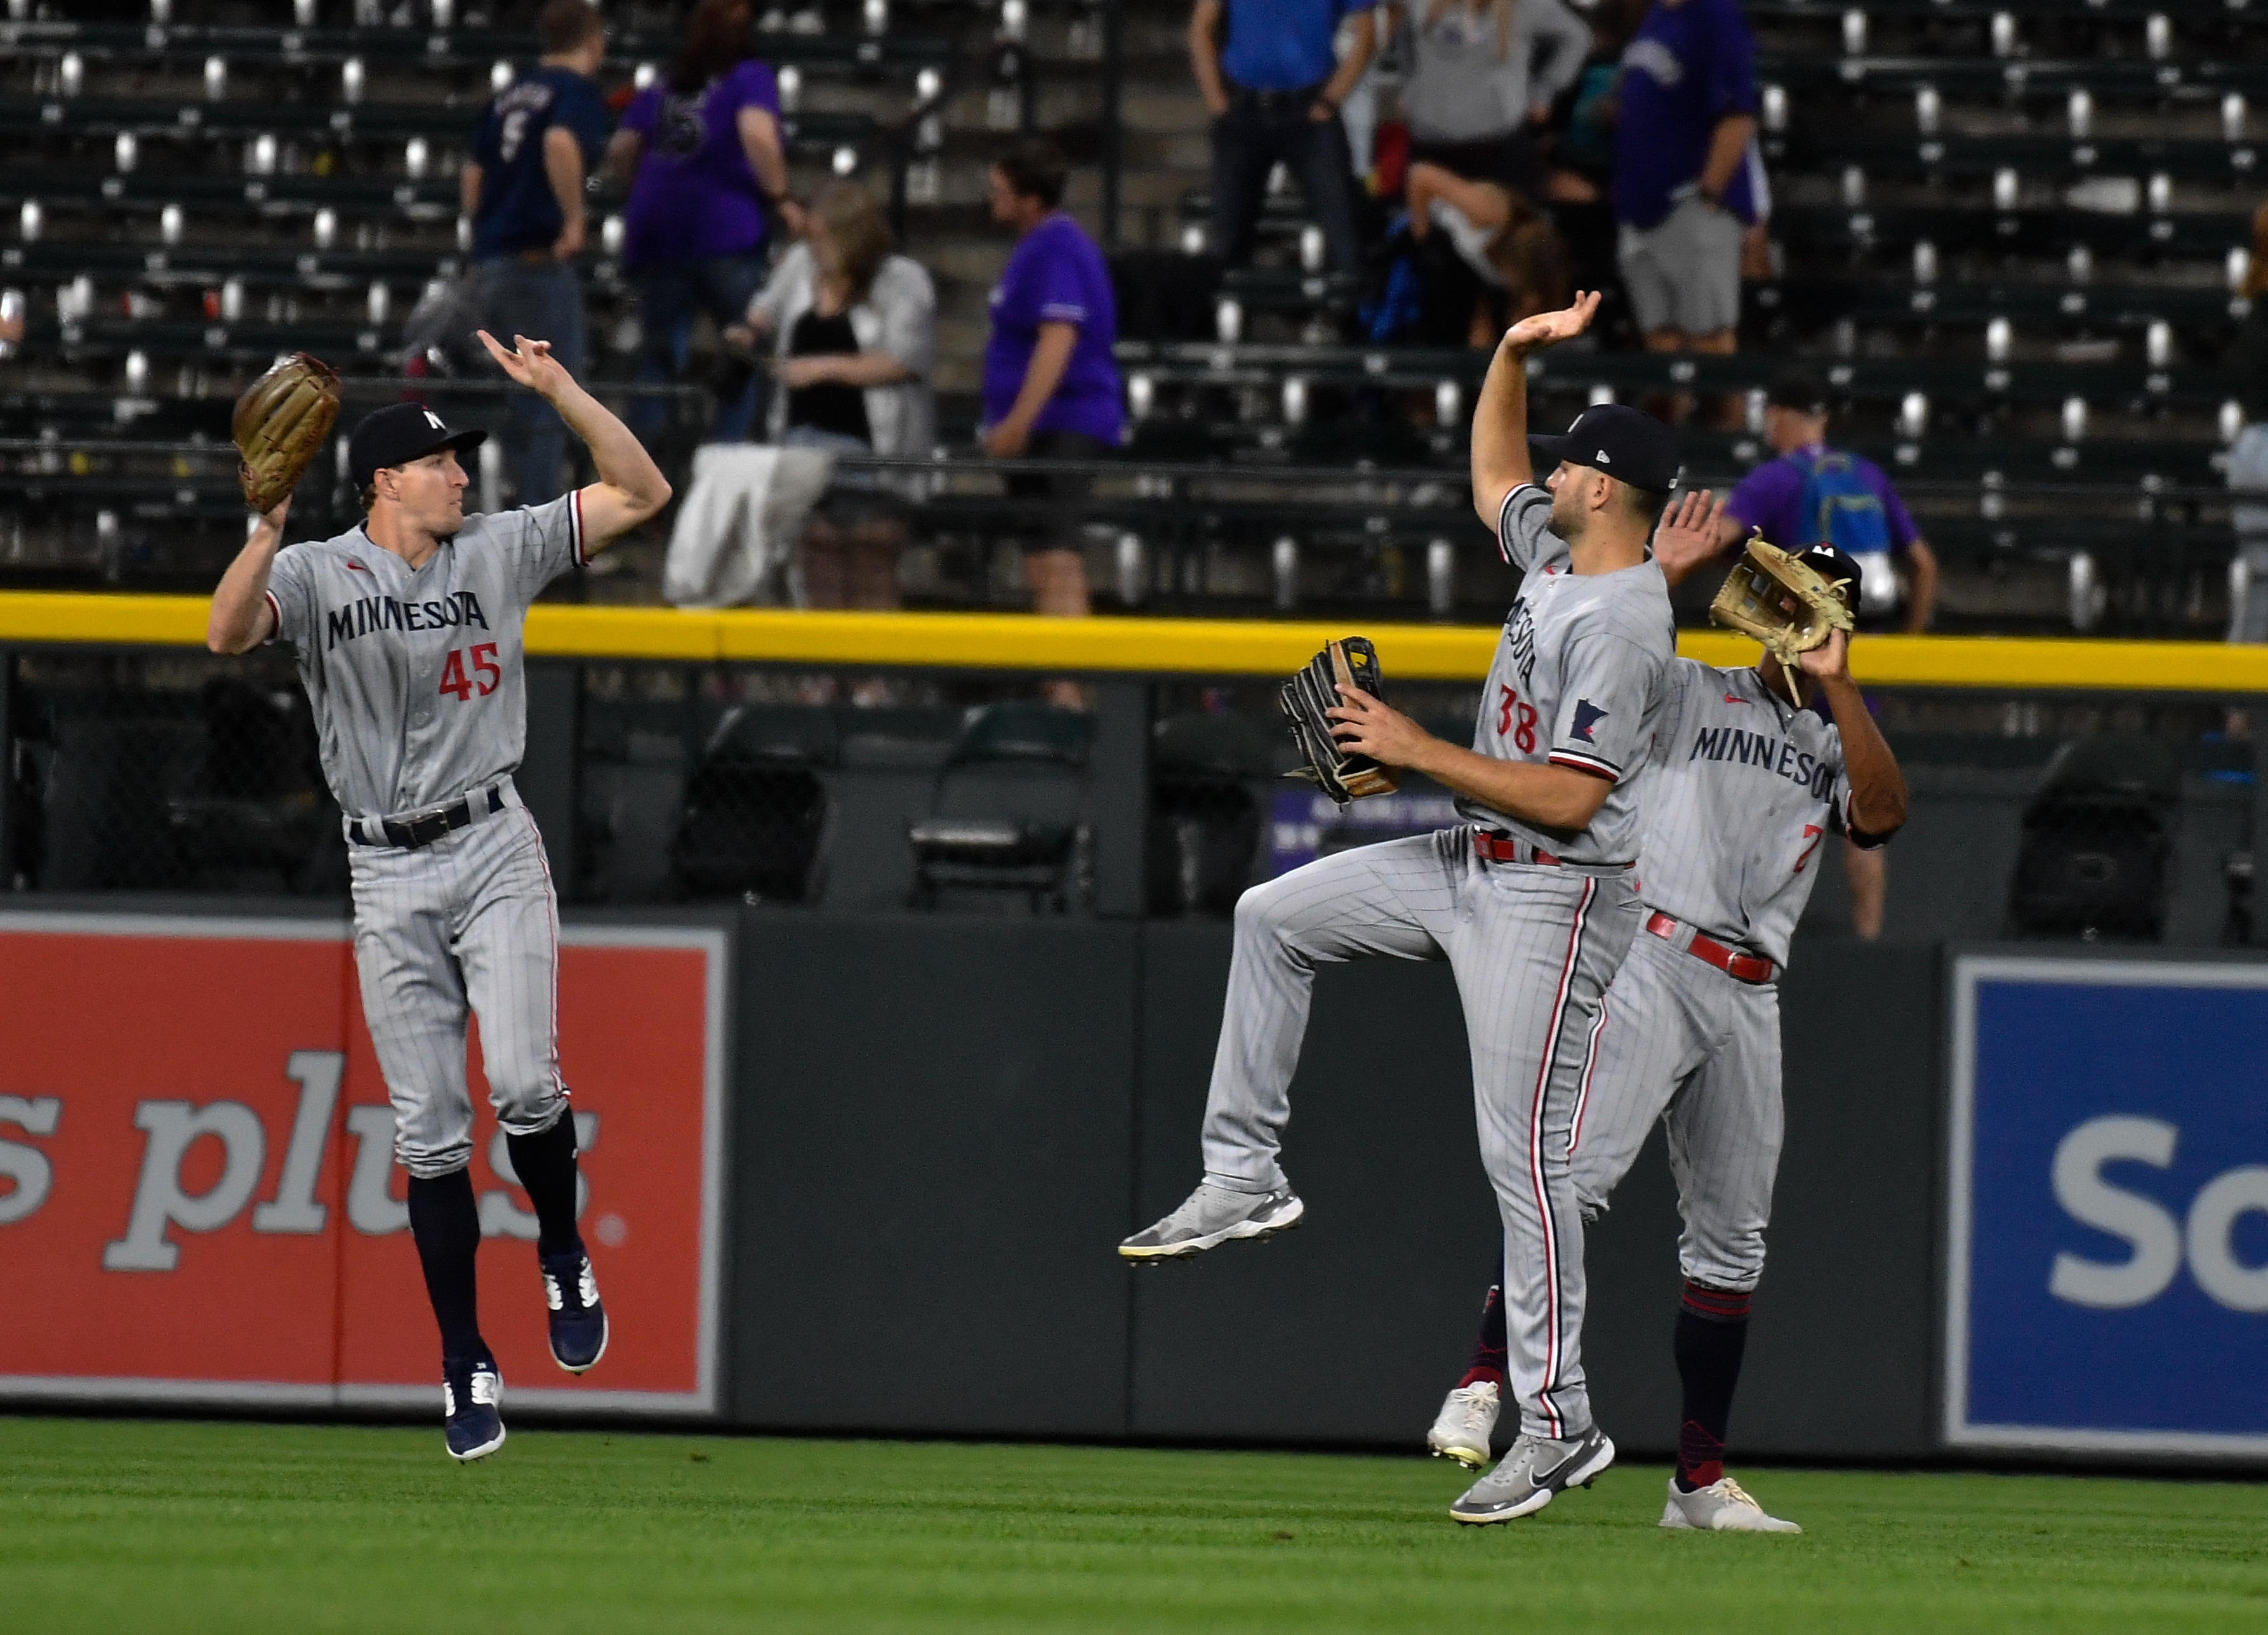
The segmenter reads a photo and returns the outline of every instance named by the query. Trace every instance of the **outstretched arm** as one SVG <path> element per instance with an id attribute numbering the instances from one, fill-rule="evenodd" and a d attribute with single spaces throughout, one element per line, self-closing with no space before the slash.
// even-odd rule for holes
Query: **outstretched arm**
<path id="1" fill-rule="evenodd" d="M 576 382 L 567 370 L 552 357 L 549 342 L 514 335 L 514 348 L 509 351 L 484 329 L 478 336 L 499 366 L 517 383 L 542 395 L 590 450 L 599 480 L 580 490 L 584 553 L 591 556 L 659 512 L 671 497 L 671 486 L 644 446 L 622 422 Z"/>
<path id="2" fill-rule="evenodd" d="M 1477 514 L 1492 530 L 1497 527 L 1507 494 L 1535 478 L 1527 440 L 1526 358 L 1530 351 L 1583 333 L 1598 308 L 1600 294 L 1579 291 L 1572 306 L 1557 311 L 1534 314 L 1508 329 L 1499 343 L 1476 402 L 1470 438 L 1470 460 L 1474 504 Z"/>
<path id="3" fill-rule="evenodd" d="M 1852 794 L 1849 817 L 1852 828 L 1872 839 L 1885 839 L 1902 827 L 1907 816 L 1908 793 L 1900 769 L 1848 670 L 1848 637 L 1837 630 L 1823 645 L 1801 654 L 1797 662 L 1804 674 L 1823 690 L 1840 737 Z"/>
<path id="4" fill-rule="evenodd" d="M 271 569 L 282 543 L 282 532 L 291 503 L 289 496 L 259 520 L 216 590 L 209 615 L 208 647 L 217 653 L 242 653 L 260 645 L 274 633 L 273 615 L 268 605 L 267 593 Z"/>

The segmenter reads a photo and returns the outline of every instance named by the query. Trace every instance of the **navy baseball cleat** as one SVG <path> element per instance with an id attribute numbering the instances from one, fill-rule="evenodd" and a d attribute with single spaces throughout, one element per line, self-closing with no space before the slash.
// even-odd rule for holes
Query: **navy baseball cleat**
<path id="1" fill-rule="evenodd" d="M 483 1357 L 468 1359 L 445 1359 L 445 1433 L 449 1455 L 462 1463 L 482 1459 L 502 1447 L 507 1434 L 500 1415 L 501 1380 L 493 1359 Z"/>
<path id="2" fill-rule="evenodd" d="M 579 1374 L 594 1366 L 604 1353 L 609 1335 L 608 1320 L 586 1253 L 579 1247 L 559 1255 L 539 1256 L 549 1315 L 549 1345 L 556 1361 L 564 1371 Z"/>

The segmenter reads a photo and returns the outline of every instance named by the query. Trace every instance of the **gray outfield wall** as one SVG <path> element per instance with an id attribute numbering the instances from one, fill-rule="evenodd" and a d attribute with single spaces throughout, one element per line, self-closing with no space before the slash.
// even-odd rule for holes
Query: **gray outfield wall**
<path id="1" fill-rule="evenodd" d="M 889 916 L 867 919 L 752 910 L 740 920 L 727 1417 L 760 1428 L 1415 1446 L 1463 1360 L 1501 1239 L 1476 1150 L 1464 1032 L 1447 967 L 1376 961 L 1321 974 L 1285 1161 L 1311 1212 L 1299 1232 L 1178 1266 L 1130 1270 L 1114 1254 L 1116 1240 L 1173 1206 L 1197 1178 L 1197 1135 L 1230 954 L 1226 924 Z M 1825 942 L 1804 947 L 1785 987 L 1789 1140 L 1734 1433 L 1744 1451 L 1803 1457 L 1915 1457 L 1935 1452 L 1940 986 L 1937 951 Z M 1678 1285 L 1674 1199 L 1658 1134 L 1590 1240 L 1593 1307 L 1585 1350 L 1602 1422 L 1633 1453 L 1668 1453 L 1678 1423 L 1669 1341 Z"/>

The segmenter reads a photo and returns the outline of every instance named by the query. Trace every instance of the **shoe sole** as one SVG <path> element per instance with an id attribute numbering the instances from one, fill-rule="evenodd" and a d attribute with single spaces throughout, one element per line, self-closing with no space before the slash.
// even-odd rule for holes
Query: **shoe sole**
<path id="1" fill-rule="evenodd" d="M 1191 1257 L 1228 1241 L 1263 1240 L 1299 1226 L 1304 1216 L 1304 1204 L 1295 1197 L 1277 1215 L 1263 1222 L 1242 1221 L 1220 1231 L 1169 1245 L 1138 1248 L 1122 1243 L 1117 1249 L 1122 1257 L 1137 1263 Z"/>
<path id="2" fill-rule="evenodd" d="M 602 1327 L 600 1341 L 598 1350 L 588 1361 L 579 1366 L 572 1365 L 559 1358 L 556 1351 L 552 1352 L 556 1365 L 569 1374 L 578 1375 L 585 1373 L 602 1359 L 610 1338 L 610 1319 L 602 1312 Z"/>
<path id="3" fill-rule="evenodd" d="M 473 1462 L 485 1458 L 501 1447 L 506 1440 L 506 1431 L 500 1421 L 497 1433 L 492 1440 L 470 1451 L 460 1453 L 449 1448 L 450 1456 L 460 1464 Z"/>
<path id="4" fill-rule="evenodd" d="M 1500 1523 L 1534 1513 L 1547 1506 L 1557 1493 L 1572 1488 L 1587 1488 L 1612 1463 L 1616 1451 L 1610 1439 L 1602 1437 L 1600 1448 L 1590 1459 L 1555 1485 L 1540 1488 L 1518 1506 L 1488 1513 L 1462 1513 L 1453 1506 L 1449 1513 L 1461 1525 L 1476 1526 Z"/>
<path id="5" fill-rule="evenodd" d="M 1464 1446 L 1445 1446 L 1428 1442 L 1431 1456 L 1447 1459 L 1469 1469 L 1478 1469 L 1488 1464 L 1489 1455 L 1485 1451 L 1478 1451 Z"/>

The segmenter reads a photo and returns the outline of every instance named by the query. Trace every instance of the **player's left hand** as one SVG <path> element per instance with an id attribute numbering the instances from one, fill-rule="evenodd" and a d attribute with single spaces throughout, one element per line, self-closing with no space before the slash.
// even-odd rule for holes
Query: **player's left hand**
<path id="1" fill-rule="evenodd" d="M 1653 540 L 1654 556 L 1665 574 L 1672 576 L 1672 583 L 1719 552 L 1718 533 L 1726 512 L 1725 501 L 1716 498 L 1711 490 L 1688 492 L 1667 508 L 1656 529 Z"/>
<path id="2" fill-rule="evenodd" d="M 493 359 L 513 381 L 549 398 L 572 383 L 571 376 L 552 355 L 550 342 L 514 335 L 514 349 L 507 350 L 485 329 L 475 332 Z"/>
<path id="3" fill-rule="evenodd" d="M 1798 667 L 1807 675 L 1815 680 L 1849 681 L 1848 655 L 1849 639 L 1846 632 L 1831 629 L 1824 644 L 1798 655 Z"/>
<path id="4" fill-rule="evenodd" d="M 1331 735 L 1343 746 L 1394 768 L 1415 768 L 1425 745 L 1434 741 L 1414 720 L 1357 687 L 1341 681 L 1336 689 L 1344 702 L 1326 713 L 1335 723 Z"/>
<path id="5" fill-rule="evenodd" d="M 982 444 L 986 454 L 994 459 L 1012 459 L 1023 456 L 1027 449 L 1029 435 L 1027 431 L 1010 422 L 1003 422 L 983 433 Z"/>

